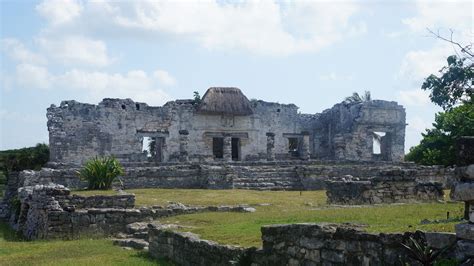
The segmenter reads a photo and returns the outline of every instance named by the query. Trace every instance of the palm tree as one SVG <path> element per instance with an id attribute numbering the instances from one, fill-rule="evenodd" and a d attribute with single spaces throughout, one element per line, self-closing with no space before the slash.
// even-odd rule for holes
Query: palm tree
<path id="1" fill-rule="evenodd" d="M 371 95 L 370 91 L 366 91 L 365 90 L 364 95 L 360 96 L 357 92 L 355 92 L 350 96 L 345 98 L 344 103 L 349 104 L 354 104 L 371 101 Z"/>

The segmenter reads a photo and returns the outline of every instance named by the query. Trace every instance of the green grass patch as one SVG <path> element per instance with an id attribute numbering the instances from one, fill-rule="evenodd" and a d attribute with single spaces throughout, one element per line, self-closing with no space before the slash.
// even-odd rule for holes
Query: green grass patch
<path id="1" fill-rule="evenodd" d="M 0 265 L 102 265 L 173 265 L 164 261 L 157 261 L 149 257 L 148 253 L 130 250 L 125 250 L 118 246 L 114 246 L 110 240 L 104 239 L 83 239 L 67 241 L 62 240 L 42 241 L 24 241 L 4 223 L 0 223 Z"/>
<path id="2" fill-rule="evenodd" d="M 400 232 L 420 230 L 453 232 L 456 222 L 429 224 L 419 224 L 424 218 L 431 221 L 446 219 L 446 213 L 450 211 L 450 217 L 462 217 L 464 207 L 462 203 L 434 203 L 400 204 L 347 207 L 336 207 L 327 205 L 325 191 L 305 191 L 301 193 L 297 191 L 268 191 L 234 190 L 163 189 L 135 189 L 126 191 L 135 193 L 137 206 L 154 205 L 165 205 L 170 201 L 193 205 L 223 205 L 248 204 L 254 206 L 258 210 L 254 213 L 214 213 L 210 212 L 163 218 L 161 222 L 176 223 L 186 226 L 185 231 L 189 231 L 199 234 L 205 239 L 213 240 L 221 243 L 248 246 L 259 246 L 261 242 L 260 227 L 264 225 L 309 222 L 329 222 L 340 223 L 349 222 L 367 225 L 367 232 Z M 85 195 L 101 195 L 114 194 L 114 191 L 82 191 L 74 193 Z"/>

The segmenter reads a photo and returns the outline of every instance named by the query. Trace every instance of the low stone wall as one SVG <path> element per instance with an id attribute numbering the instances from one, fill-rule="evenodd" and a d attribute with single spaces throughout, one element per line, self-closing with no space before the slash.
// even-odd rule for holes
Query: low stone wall
<path id="1" fill-rule="evenodd" d="M 393 203 L 414 202 L 443 200 L 443 189 L 442 184 L 435 182 L 425 182 L 421 183 L 416 180 L 416 174 L 415 170 L 391 170 L 382 172 L 379 176 L 365 181 L 355 180 L 350 177 L 346 180 L 330 181 L 327 182 L 327 200 L 329 204 L 340 204 L 347 205 L 368 204 Z"/>
<path id="2" fill-rule="evenodd" d="M 218 212 L 252 212 L 256 209 L 246 206 L 188 206 L 178 203 L 171 203 L 165 207 L 159 206 L 134 208 L 135 196 L 131 194 L 106 196 L 93 196 L 87 197 L 76 195 L 70 195 L 70 190 L 61 185 L 54 184 L 21 187 L 18 193 L 18 206 L 8 206 L 9 209 L 19 208 L 18 210 L 10 211 L 9 216 L 5 217 L 16 230 L 21 232 L 28 239 L 47 239 L 56 238 L 73 239 L 85 234 L 96 235 L 111 235 L 125 231 L 128 224 L 141 221 L 148 221 L 159 218 L 175 215 L 209 211 Z"/>
<path id="3" fill-rule="evenodd" d="M 441 167 L 433 167 L 419 166 L 412 164 L 387 164 L 373 163 L 369 164 L 349 162 L 343 163 L 312 161 L 279 161 L 277 162 L 214 164 L 164 164 L 160 166 L 127 166 L 125 170 L 126 174 L 121 179 L 125 188 L 194 188 L 227 189 L 237 188 L 242 189 L 275 190 L 314 190 L 325 189 L 327 180 L 334 178 L 340 178 L 346 175 L 350 175 L 365 180 L 377 176 L 384 171 L 398 169 L 416 170 L 414 176 L 419 182 L 435 181 L 443 183 L 445 187 L 450 186 L 454 170 Z M 88 185 L 77 177 L 78 168 L 56 168 L 58 169 L 45 168 L 40 171 L 24 171 L 20 173 L 20 179 L 24 181 L 25 187 L 37 184 L 54 183 L 61 184 L 74 189 L 83 188 Z"/>
<path id="4" fill-rule="evenodd" d="M 133 194 L 129 194 L 109 196 L 96 195 L 92 196 L 82 196 L 74 194 L 73 195 L 69 195 L 63 199 L 61 199 L 65 201 L 60 205 L 66 205 L 73 206 L 78 209 L 91 208 L 133 208 L 135 205 L 135 197 Z"/>
<path id="5" fill-rule="evenodd" d="M 237 261 L 238 258 L 246 254 L 246 249 L 239 247 L 224 245 L 220 245 L 216 242 L 200 239 L 197 235 L 187 232 L 175 232 L 158 228 L 150 223 L 148 232 L 149 250 L 151 256 L 158 259 L 165 258 L 169 259 L 176 263 L 176 264 L 185 266 L 192 265 L 220 266 L 225 265 L 231 265 L 232 261 Z"/>
<path id="6" fill-rule="evenodd" d="M 455 258 L 462 262 L 473 259 L 474 255 L 470 249 L 474 246 L 466 241 L 457 239 L 455 234 L 449 233 L 425 233 L 421 232 L 397 234 L 373 234 L 365 232 L 358 226 L 346 224 L 292 224 L 288 225 L 274 225 L 261 227 L 263 246 L 260 250 L 254 247 L 245 249 L 240 247 L 220 245 L 214 242 L 200 239 L 197 235 L 189 233 L 175 232 L 149 225 L 149 249 L 150 255 L 156 258 L 167 258 L 181 265 L 235 265 L 236 261 L 240 265 L 251 265 L 255 266 L 264 265 L 406 265 L 418 265 L 408 257 L 408 252 L 401 244 L 408 244 L 411 237 L 436 249 L 450 247 L 444 256 L 450 258 Z"/>

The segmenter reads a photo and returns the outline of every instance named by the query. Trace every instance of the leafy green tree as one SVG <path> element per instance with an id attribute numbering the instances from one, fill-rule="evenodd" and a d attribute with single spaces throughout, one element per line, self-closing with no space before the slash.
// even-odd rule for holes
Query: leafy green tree
<path id="1" fill-rule="evenodd" d="M 49 148 L 47 144 L 38 144 L 34 147 L 31 147 L 19 149 L 0 151 L 0 171 L 1 171 L 7 174 L 12 171 L 20 171 L 30 169 L 39 170 L 43 165 L 47 163 L 49 159 Z"/>
<path id="2" fill-rule="evenodd" d="M 447 65 L 440 70 L 440 77 L 433 74 L 426 78 L 421 89 L 430 91 L 430 98 L 432 102 L 440 106 L 445 110 L 450 110 L 454 105 L 461 104 L 468 102 L 473 102 L 473 96 L 474 92 L 473 88 L 474 82 L 474 53 L 472 50 L 472 42 L 467 45 L 463 45 L 453 40 L 454 31 L 450 30 L 451 34 L 450 37 L 443 36 L 438 32 L 436 33 L 429 29 L 427 30 L 437 38 L 453 45 L 453 47 L 456 51 L 456 55 L 452 55 L 447 58 Z"/>
<path id="3" fill-rule="evenodd" d="M 423 91 L 424 90 L 430 91 L 430 97 L 431 101 L 440 106 L 447 111 L 457 104 L 472 101 L 474 100 L 473 79 L 474 81 L 474 65 L 472 62 L 472 58 L 467 57 L 461 58 L 456 55 L 452 55 L 447 58 L 448 65 L 444 67 L 440 70 L 441 75 L 437 76 L 433 74 L 426 78 L 422 86 Z"/>
<path id="4" fill-rule="evenodd" d="M 427 129 L 426 133 L 422 133 L 423 138 L 420 143 L 420 144 L 411 148 L 409 153 L 405 156 L 405 160 L 427 165 L 443 165 L 447 166 L 456 164 L 455 145 L 456 139 L 462 136 L 474 135 L 474 102 L 467 102 L 462 105 L 455 107 L 450 110 L 436 114 L 432 129 Z"/>
<path id="5" fill-rule="evenodd" d="M 447 65 L 440 70 L 439 76 L 432 74 L 426 78 L 421 88 L 430 92 L 430 98 L 432 102 L 442 107 L 446 111 L 436 114 L 432 129 L 427 129 L 426 133 L 422 133 L 423 138 L 419 145 L 411 148 L 405 159 L 409 161 L 413 161 L 420 164 L 431 165 L 435 164 L 448 166 L 456 164 L 455 143 L 458 138 L 462 136 L 470 136 L 474 135 L 474 99 L 473 95 L 474 75 L 474 56 L 472 50 L 472 44 L 464 46 L 452 40 L 453 31 L 451 31 L 451 38 L 447 38 L 428 29 L 433 35 L 440 39 L 450 43 L 459 50 L 456 55 L 452 55 L 447 58 Z"/>

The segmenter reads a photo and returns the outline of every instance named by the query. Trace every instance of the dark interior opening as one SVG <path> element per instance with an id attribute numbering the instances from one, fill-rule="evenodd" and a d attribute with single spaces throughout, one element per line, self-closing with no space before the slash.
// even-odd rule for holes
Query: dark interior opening
<path id="1" fill-rule="evenodd" d="M 121 107 L 124 111 L 126 108 L 126 106 L 125 105 L 121 105 Z"/>
<path id="2" fill-rule="evenodd" d="M 217 138 L 213 138 L 213 152 L 214 158 L 217 158 L 222 159 L 223 157 L 223 149 L 224 143 L 223 138 L 215 137 Z"/>
<path id="3" fill-rule="evenodd" d="M 232 160 L 237 161 L 239 160 L 240 154 L 240 139 L 238 138 L 232 138 Z"/>
<path id="4" fill-rule="evenodd" d="M 299 149 L 298 151 L 299 143 L 298 138 L 288 138 L 288 148 L 289 152 L 292 156 L 297 157 L 299 156 Z"/>
<path id="5" fill-rule="evenodd" d="M 136 110 L 140 110 L 140 104 L 136 103 L 135 106 L 136 106 Z"/>

